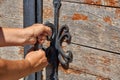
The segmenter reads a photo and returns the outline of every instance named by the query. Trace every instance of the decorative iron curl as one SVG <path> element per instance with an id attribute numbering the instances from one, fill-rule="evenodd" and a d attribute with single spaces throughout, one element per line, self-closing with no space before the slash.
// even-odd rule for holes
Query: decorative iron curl
<path id="1" fill-rule="evenodd" d="M 66 43 L 69 44 L 71 43 L 71 36 L 69 32 L 69 29 L 67 25 L 63 25 L 59 30 L 57 35 L 56 38 L 56 45 L 55 46 L 58 51 L 58 57 L 59 61 L 63 67 L 63 68 L 68 69 L 69 67 L 69 63 L 72 62 L 73 58 L 72 52 L 68 50 L 68 51 L 65 52 L 62 48 L 62 44 L 64 41 L 65 39 L 66 41 Z"/>
<path id="2" fill-rule="evenodd" d="M 51 51 L 50 48 L 51 50 L 53 46 L 52 45 L 54 38 L 55 40 L 55 45 L 56 43 L 55 47 L 58 52 L 58 57 L 60 64 L 64 67 L 62 68 L 68 69 L 69 67 L 69 63 L 72 62 L 73 58 L 72 52 L 68 50 L 68 51 L 65 52 L 62 48 L 62 43 L 65 42 L 69 45 L 71 42 L 71 36 L 69 32 L 69 27 L 66 25 L 61 26 L 61 27 L 58 31 L 58 33 L 56 37 L 55 36 L 56 32 L 55 34 L 55 29 L 54 24 L 50 23 L 51 22 L 46 22 L 45 25 L 50 27 L 52 30 L 52 36 L 47 38 L 49 39 L 48 40 L 52 41 L 51 42 L 51 44 L 49 48 L 47 48 L 47 52 L 45 53 L 49 53 L 47 54 L 50 64 L 53 60 L 54 59 L 50 59 L 50 57 L 52 54 L 51 55 L 49 54 L 54 52 L 56 51 L 54 50 Z M 52 58 L 54 58 L 53 56 Z"/>
<path id="3" fill-rule="evenodd" d="M 47 36 L 47 40 L 52 42 L 55 38 L 55 33 L 56 35 L 55 31 L 56 33 L 56 29 L 54 25 L 55 24 L 53 24 L 48 21 L 44 23 L 46 24 L 45 25 L 51 28 L 52 32 L 52 35 L 51 36 Z"/>

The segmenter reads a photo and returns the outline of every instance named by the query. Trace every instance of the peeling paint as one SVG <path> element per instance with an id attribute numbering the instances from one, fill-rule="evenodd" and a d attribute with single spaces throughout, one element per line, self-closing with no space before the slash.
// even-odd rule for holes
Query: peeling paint
<path id="1" fill-rule="evenodd" d="M 109 65 L 111 64 L 111 59 L 107 58 L 106 56 L 102 56 L 102 60 L 101 60 L 104 64 Z"/>
<path id="2" fill-rule="evenodd" d="M 100 4 L 98 5 L 102 4 L 101 0 L 85 0 L 85 3 L 94 4 Z"/>
<path id="3" fill-rule="evenodd" d="M 110 6 L 118 6 L 119 5 L 118 2 L 119 4 L 118 0 L 103 0 L 105 1 L 99 0 L 86 0 L 83 2 L 90 4 L 105 5 Z M 105 3 L 102 3 L 103 2 Z"/>
<path id="4" fill-rule="evenodd" d="M 103 18 L 104 21 L 110 24 L 112 24 L 112 21 L 110 17 L 108 16 L 107 16 Z"/>
<path id="5" fill-rule="evenodd" d="M 94 74 L 89 71 L 86 69 L 78 69 L 78 68 L 74 66 L 73 68 L 73 66 L 66 70 L 64 69 L 60 66 L 59 65 L 59 70 L 60 70 L 66 74 L 79 74 L 79 75 L 84 73 L 87 74 L 91 75 L 96 76 L 96 80 L 112 80 L 110 78 L 106 78 L 99 75 Z"/>
<path id="6" fill-rule="evenodd" d="M 64 21 L 68 19 L 68 16 L 63 16 L 62 18 Z"/>
<path id="7" fill-rule="evenodd" d="M 72 20 L 88 20 L 88 17 L 86 15 L 78 13 L 74 13 L 72 17 Z"/>
<path id="8" fill-rule="evenodd" d="M 113 39 L 116 41 L 120 40 L 119 39 L 119 37 L 115 35 L 116 36 L 112 36 L 112 40 Z"/>
<path id="9" fill-rule="evenodd" d="M 96 80 L 112 80 L 108 78 L 104 78 L 100 76 L 98 76 Z"/>
<path id="10" fill-rule="evenodd" d="M 105 3 L 105 5 L 112 6 L 117 6 L 118 2 L 119 1 L 113 0 L 105 0 L 106 5 Z"/>
<path id="11" fill-rule="evenodd" d="M 23 58 L 24 58 L 24 49 L 21 45 L 19 48 L 18 54 Z"/>
<path id="12" fill-rule="evenodd" d="M 89 55 L 90 56 L 84 56 L 88 63 L 92 65 L 98 64 L 96 62 L 96 59 L 93 57 Z"/>
<path id="13" fill-rule="evenodd" d="M 99 56 L 98 55 L 97 60 L 99 63 L 100 64 L 106 66 L 108 66 L 112 64 L 113 59 L 111 59 L 106 56 Z"/>
<path id="14" fill-rule="evenodd" d="M 120 18 L 120 9 L 115 8 L 117 9 L 115 11 L 116 17 L 117 19 Z"/>
<path id="15" fill-rule="evenodd" d="M 60 66 L 59 65 L 59 70 L 60 70 L 67 74 L 73 74 L 71 73 L 76 74 L 80 74 L 84 71 L 80 70 L 77 70 L 70 68 L 66 70 L 64 69 Z"/>
<path id="16" fill-rule="evenodd" d="M 52 8 L 47 6 L 48 7 L 44 7 L 43 12 L 43 18 L 49 18 L 53 17 L 53 12 Z"/>

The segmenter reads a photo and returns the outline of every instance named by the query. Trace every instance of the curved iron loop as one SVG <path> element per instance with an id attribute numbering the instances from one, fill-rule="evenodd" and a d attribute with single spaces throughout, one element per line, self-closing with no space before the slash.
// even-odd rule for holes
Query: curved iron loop
<path id="1" fill-rule="evenodd" d="M 62 53 L 61 52 L 62 56 L 67 57 L 67 55 L 63 53 L 65 53 L 61 47 L 64 40 L 65 39 L 71 39 L 70 36 L 70 34 L 69 36 L 68 33 L 61 35 L 59 39 L 57 39 L 56 43 L 57 41 L 56 46 L 56 48 L 59 49 L 60 53 L 61 51 Z M 68 40 L 65 42 L 68 43 Z M 70 41 L 69 40 L 69 42 L 70 42 Z"/>
<path id="2" fill-rule="evenodd" d="M 71 35 L 70 35 L 68 26 L 65 25 L 61 27 L 56 38 L 56 48 L 60 50 L 60 52 L 64 53 L 63 49 L 61 48 L 62 44 L 64 41 L 65 39 L 67 43 L 70 44 L 71 40 Z M 68 56 L 64 54 L 63 54 L 62 55 L 66 57 Z"/>
<path id="3" fill-rule="evenodd" d="M 71 63 L 73 59 L 73 55 L 71 51 L 69 50 L 65 53 L 69 54 L 69 58 L 68 59 L 69 63 Z"/>
<path id="4" fill-rule="evenodd" d="M 69 32 L 69 27 L 66 25 L 62 25 L 58 33 L 59 33 L 57 37 L 60 37 L 64 31 L 65 33 Z"/>
<path id="5" fill-rule="evenodd" d="M 69 68 L 69 64 L 67 59 L 65 59 L 60 55 L 58 55 L 59 63 L 60 61 L 61 65 L 64 69 L 68 69 Z"/>
<path id="6" fill-rule="evenodd" d="M 58 34 L 56 37 L 56 45 L 55 46 L 58 51 L 59 55 L 58 53 L 58 58 L 62 66 L 66 69 L 69 67 L 69 63 L 72 62 L 73 56 L 71 51 L 66 51 L 66 52 L 61 48 L 62 44 L 64 41 L 65 39 L 67 44 L 68 42 L 68 45 L 71 41 L 71 36 L 69 32 L 69 29 L 67 25 L 64 25 L 59 29 Z"/>
<path id="7" fill-rule="evenodd" d="M 70 33 L 67 33 L 63 32 L 63 34 L 59 37 L 60 43 L 61 46 L 62 44 L 62 42 L 67 42 L 69 45 L 71 42 L 71 37 Z"/>
<path id="8" fill-rule="evenodd" d="M 44 23 L 46 24 L 43 24 L 51 28 L 52 30 L 52 35 L 51 36 L 47 36 L 47 40 L 50 41 L 52 41 L 55 37 L 55 32 L 56 30 L 54 24 L 53 24 L 48 21 Z"/>
<path id="9" fill-rule="evenodd" d="M 64 69 L 68 69 L 69 67 L 69 63 L 71 63 L 73 58 L 72 52 L 70 51 L 65 52 L 68 54 L 69 54 L 69 58 L 66 58 L 62 56 L 61 55 L 60 53 L 58 56 L 59 61 Z"/>

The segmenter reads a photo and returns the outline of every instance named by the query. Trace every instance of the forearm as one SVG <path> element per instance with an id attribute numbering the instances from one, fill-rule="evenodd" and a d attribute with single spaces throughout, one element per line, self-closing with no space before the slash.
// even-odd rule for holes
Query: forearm
<path id="1" fill-rule="evenodd" d="M 30 33 L 30 31 L 26 31 L 26 29 L 20 28 L 0 28 L 0 46 L 19 46 L 27 44 L 29 44 L 30 38 L 32 36 L 32 32 L 31 34 L 32 30 Z"/>
<path id="2" fill-rule="evenodd" d="M 12 80 L 18 80 L 18 79 L 28 75 L 28 74 L 32 72 L 31 69 L 30 63 L 25 60 L 15 60 L 17 61 L 8 60 L 0 59 L 0 79 L 3 80 L 9 80 L 7 79 Z"/>

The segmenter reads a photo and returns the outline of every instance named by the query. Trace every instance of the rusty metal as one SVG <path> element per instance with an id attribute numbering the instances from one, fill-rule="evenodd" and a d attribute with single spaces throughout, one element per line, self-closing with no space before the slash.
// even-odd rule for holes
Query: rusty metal
<path id="1" fill-rule="evenodd" d="M 64 69 L 68 69 L 69 67 L 69 63 L 72 62 L 73 56 L 72 57 L 72 53 L 71 51 L 67 51 L 65 52 L 62 48 L 62 43 L 65 42 L 69 44 L 70 44 L 71 40 L 71 36 L 69 32 L 69 29 L 67 25 L 64 25 L 59 28 L 59 13 L 61 5 L 61 0 L 53 0 L 54 10 L 54 23 L 46 22 L 45 25 L 50 27 L 52 30 L 52 36 L 47 38 L 50 42 L 50 46 L 49 47 L 45 49 L 44 47 L 43 49 L 45 50 L 46 54 L 49 64 L 46 68 L 46 80 L 58 80 L 58 67 L 60 63 Z M 34 0 L 28 0 L 28 2 L 26 3 L 27 0 L 25 0 L 24 3 L 26 5 L 24 10 L 27 10 L 24 12 L 26 12 L 24 16 L 25 17 L 24 21 L 25 19 L 25 26 L 29 23 L 30 26 L 30 22 L 37 23 L 42 23 L 42 18 L 43 14 L 42 16 L 43 10 L 42 11 L 43 7 L 43 1 L 41 0 L 35 0 L 34 3 L 35 3 L 32 7 L 31 5 L 33 1 Z M 29 76 L 24 80 L 42 80 L 42 72 L 36 72 L 36 73 Z M 42 48 L 42 47 L 40 44 L 39 46 L 37 42 L 35 45 L 35 50 L 40 49 L 38 48 Z M 29 15 L 30 16 L 28 17 L 26 17 L 28 13 L 29 14 L 31 14 L 27 12 L 31 12 L 31 11 L 31 9 L 33 9 L 32 11 L 34 11 L 36 12 L 32 12 L 32 15 Z M 27 21 L 26 20 L 30 18 L 29 17 L 33 17 L 31 18 L 35 18 L 29 22 Z M 25 51 L 29 50 L 25 48 Z M 28 3 L 29 3 L 28 7 L 27 4 Z M 26 52 L 25 53 L 26 55 Z"/>

